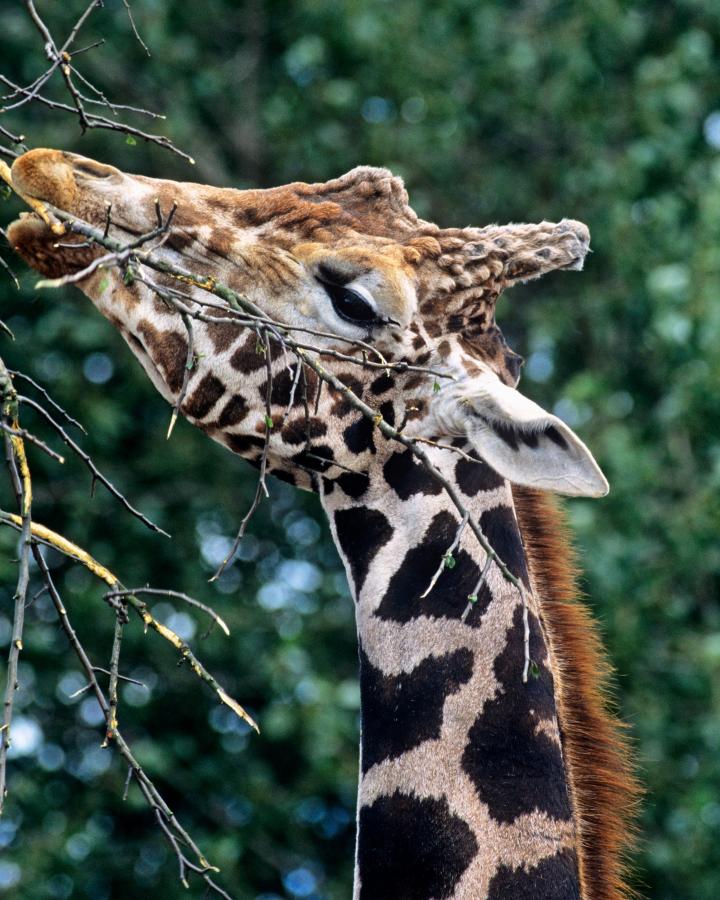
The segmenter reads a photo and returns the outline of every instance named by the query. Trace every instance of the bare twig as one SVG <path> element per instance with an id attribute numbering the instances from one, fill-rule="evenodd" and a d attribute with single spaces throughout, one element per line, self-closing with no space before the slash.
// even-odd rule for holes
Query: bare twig
<path id="1" fill-rule="evenodd" d="M 130 4 L 127 0 L 123 0 L 123 3 L 127 11 L 128 16 L 134 35 L 148 57 L 152 57 L 150 51 L 138 32 Z"/>
<path id="2" fill-rule="evenodd" d="M 124 625 L 128 622 L 126 609 L 121 612 L 117 612 L 110 663 L 110 670 L 108 694 L 109 698 L 106 734 L 103 746 L 107 746 L 109 741 L 115 738 L 118 728 L 118 720 L 117 716 L 118 700 L 119 663 Z"/>
<path id="3" fill-rule="evenodd" d="M 296 365 L 286 410 L 281 425 L 281 429 L 284 427 L 293 408 L 295 401 L 295 397 L 301 374 L 303 373 L 303 365 L 299 360 Z"/>
<path id="4" fill-rule="evenodd" d="M 19 290 L 20 286 L 19 280 L 8 263 L 0 255 L 0 265 L 6 272 L 13 282 L 17 290 Z M 0 228 L 0 235 L 9 245 L 8 237 L 4 229 Z M 12 333 L 5 326 L 11 337 L 12 337 Z"/>
<path id="5" fill-rule="evenodd" d="M 416 442 L 435 447 L 455 453 L 467 461 L 473 463 L 478 463 L 478 460 L 460 448 L 455 446 L 436 441 L 416 435 L 412 438 Z M 397 430 L 402 431 L 402 427 Z"/>
<path id="6" fill-rule="evenodd" d="M 210 864 L 190 835 L 181 825 L 153 782 L 139 763 L 116 723 L 113 732 L 113 739 L 119 753 L 128 766 L 128 773 L 123 793 L 124 800 L 133 777 L 147 802 L 162 825 L 163 835 L 173 834 L 173 840 L 169 842 L 177 854 L 179 840 L 194 854 L 196 862 L 190 861 L 184 854 L 187 868 L 202 877 L 210 889 L 226 900 L 233 899 L 211 879 L 211 874 L 219 870 Z M 46 585 L 64 631 L 79 660 L 98 703 L 104 715 L 107 729 L 112 721 L 111 705 L 100 686 L 95 674 L 97 667 L 93 666 L 70 621 L 67 610 L 54 583 L 48 567 L 38 547 L 33 545 L 33 554 L 40 573 Z"/>
<path id="7" fill-rule="evenodd" d="M 87 435 L 87 432 L 81 423 L 74 418 L 50 396 L 46 389 L 25 373 L 20 372 L 16 370 L 8 369 L 9 374 L 15 379 L 20 379 L 28 383 L 43 396 L 45 400 L 71 424 L 78 428 L 83 434 Z"/>
<path id="8" fill-rule="evenodd" d="M 23 439 L 39 447 L 44 452 L 56 461 L 60 463 L 64 463 L 64 458 L 40 439 L 25 429 L 20 427 L 12 428 L 4 422 L 0 422 L 0 427 L 6 434 Z"/>
<path id="9" fill-rule="evenodd" d="M 469 513 L 465 513 L 458 527 L 453 541 L 448 549 L 441 559 L 440 564 L 433 576 L 426 590 L 420 595 L 420 599 L 426 598 L 434 588 L 440 576 L 444 570 L 454 567 L 455 561 L 453 554 L 460 542 L 464 530 L 468 522 L 469 517 Z"/>
<path id="10" fill-rule="evenodd" d="M 157 620 L 149 611 L 146 603 L 139 598 L 127 592 L 115 575 L 86 551 L 63 536 L 41 524 L 32 521 L 30 528 L 32 537 L 47 543 L 63 554 L 81 563 L 111 588 L 111 592 L 119 592 L 123 594 L 127 603 L 142 620 L 146 628 L 151 628 L 179 651 L 182 660 L 188 663 L 194 674 L 211 687 L 220 700 L 255 730 L 259 732 L 257 724 L 241 705 L 230 696 L 219 683 L 205 668 L 185 641 L 171 629 Z M 0 510 L 0 522 L 18 530 L 22 529 L 22 520 L 20 516 Z"/>
<path id="11" fill-rule="evenodd" d="M 199 609 L 209 616 L 220 628 L 227 636 L 231 635 L 229 629 L 225 621 L 209 606 L 184 593 L 172 590 L 145 587 L 128 589 L 120 591 L 113 591 L 107 592 L 104 596 L 107 601 L 116 598 L 122 598 L 132 595 L 139 595 L 162 596 L 180 600 L 194 607 Z"/>
<path id="12" fill-rule="evenodd" d="M 30 103 L 39 103 L 50 109 L 63 111 L 76 115 L 82 131 L 97 129 L 111 130 L 127 135 L 129 139 L 138 138 L 163 147 L 194 164 L 192 157 L 177 148 L 168 137 L 149 133 L 123 122 L 90 112 L 86 108 L 86 104 L 102 104 L 115 116 L 120 112 L 129 112 L 159 118 L 163 116 L 141 108 L 112 102 L 73 65 L 72 61 L 81 54 L 102 45 L 104 41 L 100 40 L 75 50 L 71 49 L 82 27 L 95 9 L 102 6 L 102 0 L 93 0 L 78 19 L 64 42 L 58 45 L 32 0 L 24 0 L 25 8 L 42 39 L 44 51 L 50 65 L 26 88 L 1 75 L 0 80 L 12 91 L 3 99 L 16 101 L 3 106 L 2 112 L 10 112 Z M 59 70 L 72 105 L 51 100 L 41 92 Z M 149 51 L 138 32 L 128 0 L 123 0 L 134 35 L 149 56 Z M 87 86 L 95 95 L 97 99 L 83 95 L 75 84 L 75 79 Z M 11 158 L 18 156 L 13 150 L 0 147 L 0 152 Z M 11 133 L 5 134 L 13 143 L 19 143 Z"/>
<path id="13" fill-rule="evenodd" d="M 75 40 L 79 31 L 89 16 L 103 0 L 93 0 L 76 22 L 62 47 L 58 50 L 52 37 L 47 27 L 37 12 L 32 0 L 25 0 L 25 5 L 31 20 L 38 30 L 43 40 L 46 55 L 52 64 L 33 84 L 31 90 L 17 89 L 19 93 L 23 94 L 23 98 L 15 104 L 4 108 L 5 112 L 23 105 L 33 100 L 37 93 L 50 78 L 59 66 L 66 60 L 64 55 Z"/>
<path id="14" fill-rule="evenodd" d="M 82 460 L 93 476 L 93 482 L 98 481 L 134 516 L 150 529 L 165 536 L 170 537 L 168 533 L 149 519 L 132 505 L 114 485 L 95 465 L 91 457 L 70 437 L 62 426 L 39 404 L 30 398 L 21 395 L 18 399 L 23 404 L 31 407 L 43 417 L 54 429 L 68 447 Z"/>
<path id="15" fill-rule="evenodd" d="M 3 810 L 6 793 L 7 769 L 7 756 L 12 740 L 11 730 L 15 695 L 18 688 L 18 664 L 23 645 L 24 616 L 29 582 L 29 559 L 31 539 L 31 519 L 32 485 L 22 437 L 8 434 L 5 438 L 6 458 L 18 506 L 21 537 L 17 584 L 14 596 L 13 624 L 8 658 L 2 722 L 0 729 L 0 816 Z M 18 430 L 17 411 L 17 397 L 9 375 L 0 359 L 0 387 L 3 425 L 9 419 L 14 430 Z"/>

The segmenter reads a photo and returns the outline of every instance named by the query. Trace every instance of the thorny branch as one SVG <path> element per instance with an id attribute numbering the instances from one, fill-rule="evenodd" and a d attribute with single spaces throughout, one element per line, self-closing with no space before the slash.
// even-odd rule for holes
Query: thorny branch
<path id="1" fill-rule="evenodd" d="M 21 534 L 17 584 L 14 596 L 13 623 L 7 669 L 2 722 L 0 729 L 0 815 L 3 809 L 6 794 L 7 764 L 7 755 L 11 745 L 11 730 L 15 693 L 18 687 L 18 664 L 23 645 L 24 616 L 29 582 L 29 559 L 31 540 L 31 519 L 32 485 L 22 437 L 16 434 L 5 434 L 6 458 L 17 502 L 19 514 L 18 518 Z M 13 431 L 19 430 L 17 399 L 12 383 L 2 360 L 0 360 L 0 398 L 2 422 L 9 425 Z"/>
<path id="2" fill-rule="evenodd" d="M 40 524 L 33 522 L 30 526 L 30 532 L 33 539 L 53 547 L 64 555 L 84 565 L 95 575 L 106 583 L 114 594 L 123 597 L 125 603 L 130 606 L 142 621 L 145 627 L 153 630 L 170 643 L 179 651 L 183 662 L 187 662 L 194 673 L 214 690 L 220 700 L 257 731 L 260 731 L 253 719 L 236 701 L 232 699 L 212 675 L 207 671 L 186 642 L 171 629 L 157 620 L 150 612 L 146 603 L 126 590 L 116 576 L 84 550 L 63 536 Z M 20 516 L 0 510 L 0 523 L 19 529 L 23 523 Z"/>
<path id="3" fill-rule="evenodd" d="M 217 624 L 227 637 L 230 633 L 228 626 L 224 620 L 212 608 L 198 600 L 184 593 L 172 590 L 153 588 L 146 586 L 139 588 L 128 589 L 121 591 L 112 591 L 108 592 L 104 595 L 104 599 L 110 603 L 117 599 L 123 599 L 130 595 L 136 596 L 140 594 L 155 596 L 162 596 L 180 600 L 192 606 L 201 610 L 211 618 L 215 624 Z"/>
<path id="4" fill-rule="evenodd" d="M 19 529 L 21 533 L 19 574 L 15 600 L 12 635 L 0 741 L 0 812 L 6 795 L 7 753 L 10 747 L 13 705 L 17 685 L 17 664 L 22 645 L 24 617 L 29 580 L 29 554 L 31 550 L 45 585 L 59 615 L 61 625 L 76 652 L 106 719 L 105 747 L 113 740 L 151 808 L 162 830 L 176 853 L 183 883 L 187 885 L 187 872 L 201 875 L 210 890 L 229 900 L 229 895 L 210 877 L 217 869 L 209 864 L 195 843 L 179 823 L 155 786 L 135 758 L 119 730 L 117 718 L 118 697 L 119 663 L 122 633 L 127 617 L 118 611 L 109 670 L 93 665 L 79 640 L 38 546 L 40 542 L 49 544 L 84 565 L 111 586 L 114 596 L 131 605 L 144 622 L 177 648 L 196 674 L 211 685 L 221 700 L 254 727 L 254 722 L 205 669 L 184 641 L 152 616 L 145 603 L 123 587 L 113 575 L 80 548 L 30 519 L 32 489 L 23 440 L 29 437 L 46 451 L 50 449 L 19 425 L 18 416 L 19 401 L 10 374 L 0 359 L 0 387 L 2 399 L 2 426 L 6 433 L 7 460 L 20 515 L 0 514 L 0 521 Z M 79 453 L 96 477 L 103 481 L 129 510 L 133 509 L 98 471 L 92 462 L 40 404 L 21 398 L 46 418 L 74 451 Z M 147 588 L 144 593 L 163 593 L 181 598 L 204 610 L 227 632 L 227 625 L 208 607 L 178 592 L 162 592 Z M 96 678 L 96 671 L 109 671 L 110 680 L 107 699 Z M 28 381 L 49 397 L 43 389 L 26 377 Z M 56 409 L 66 415 L 59 405 L 51 401 Z"/>
<path id="5" fill-rule="evenodd" d="M 181 873 L 189 870 L 201 876 L 205 881 L 208 889 L 227 900 L 233 900 L 210 876 L 219 870 L 209 863 L 189 834 L 181 825 L 157 788 L 139 763 L 119 729 L 116 717 L 117 696 L 114 701 L 111 687 L 109 701 L 96 678 L 97 667 L 93 666 L 71 623 L 67 610 L 53 581 L 48 567 L 37 543 L 31 547 L 42 578 L 47 588 L 62 627 L 82 666 L 91 688 L 104 715 L 106 724 L 106 743 L 112 740 L 128 767 L 128 779 L 126 783 L 125 796 L 131 779 L 134 778 L 178 858 Z M 116 638 L 113 644 L 113 656 L 117 665 L 110 669 L 111 682 L 121 677 L 117 673 L 120 645 L 116 627 Z M 181 844 L 194 855 L 195 860 L 189 859 Z M 187 888 L 188 884 L 184 879 L 183 883 Z"/>
<path id="6" fill-rule="evenodd" d="M 187 644 L 176 633 L 156 619 L 135 592 L 128 591 L 108 569 L 71 541 L 30 519 L 32 488 L 22 437 L 14 435 L 6 437 L 8 463 L 13 487 L 20 511 L 19 515 L 0 511 L 0 523 L 13 527 L 21 532 L 21 556 L 15 602 L 12 640 L 8 663 L 8 676 L 3 714 L 2 739 L 0 746 L 0 812 L 6 792 L 7 752 L 11 744 L 13 700 L 17 686 L 17 660 L 22 647 L 22 636 L 29 579 L 29 552 L 33 554 L 42 581 L 56 609 L 62 627 L 81 664 L 105 718 L 106 730 L 103 747 L 114 743 L 152 809 L 161 829 L 176 853 L 183 883 L 188 887 L 187 872 L 201 875 L 210 890 L 230 900 L 229 896 L 210 876 L 219 870 L 209 864 L 188 833 L 182 828 L 160 793 L 134 756 L 120 731 L 118 721 L 118 682 L 126 678 L 119 673 L 120 656 L 123 630 L 128 621 L 126 609 L 129 605 L 143 622 L 178 649 L 195 674 L 212 687 L 219 699 L 252 727 L 257 728 L 253 720 L 237 702 L 231 698 L 200 662 Z M 41 544 L 50 546 L 87 568 L 112 589 L 105 597 L 117 601 L 115 630 L 109 669 L 93 665 L 78 637 L 40 549 Z M 18 399 L 8 372 L 0 359 L 0 386 L 2 390 L 2 415 L 11 419 L 14 431 L 21 431 L 17 421 Z M 206 612 L 228 633 L 227 625 L 209 607 L 179 592 L 142 588 L 137 593 L 172 596 L 186 601 Z M 109 673 L 109 686 L 107 696 L 95 676 L 97 672 Z"/>

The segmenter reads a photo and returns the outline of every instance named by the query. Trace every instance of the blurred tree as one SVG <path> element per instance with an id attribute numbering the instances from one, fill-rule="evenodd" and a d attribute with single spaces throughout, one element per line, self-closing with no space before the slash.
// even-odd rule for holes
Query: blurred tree
<path id="1" fill-rule="evenodd" d="M 717 894 L 720 815 L 720 546 L 720 351 L 720 77 L 720 7 L 712 0 L 574 3 L 569 0 L 528 0 L 512 6 L 491 0 L 348 0 L 144 2 L 134 4 L 136 22 L 154 57 L 148 61 L 134 37 L 121 0 L 107 0 L 85 29 L 87 43 L 104 36 L 109 44 L 86 55 L 87 72 L 111 96 L 168 113 L 167 132 L 198 161 L 194 169 L 156 147 L 95 131 L 82 136 L 69 117 L 36 111 L 21 125 L 34 141 L 78 151 L 147 174 L 243 186 L 326 179 L 361 163 L 386 165 L 404 176 L 417 212 L 447 225 L 574 216 L 590 224 L 595 252 L 581 277 L 543 281 L 511 292 L 498 314 L 511 345 L 527 356 L 524 391 L 576 427 L 596 453 L 613 486 L 608 500 L 569 507 L 586 569 L 586 588 L 618 670 L 622 712 L 632 724 L 647 787 L 640 882 L 654 899 L 712 900 Z M 143 761 L 222 872 L 225 886 L 240 898 L 346 898 L 351 880 L 357 729 L 355 638 L 345 581 L 315 499 L 276 483 L 235 563 L 221 582 L 206 584 L 251 496 L 255 474 L 184 423 L 165 444 L 168 411 L 113 332 L 76 293 L 37 295 L 27 274 L 20 294 L 0 280 L 0 314 L 16 332 L 16 343 L 3 342 L 2 355 L 49 387 L 88 428 L 87 448 L 134 501 L 173 532 L 173 542 L 149 534 L 100 491 L 91 500 L 84 471 L 71 459 L 61 468 L 33 453 L 37 517 L 88 547 L 127 581 L 179 588 L 214 602 L 232 627 L 231 640 L 215 632 L 201 645 L 205 662 L 261 720 L 262 736 L 247 735 L 183 669 L 169 674 L 174 655 L 139 635 L 128 635 L 126 655 L 148 689 L 123 688 L 124 722 Z M 16 743 L 7 813 L 0 823 L 0 894 L 15 899 L 187 896 L 175 879 L 170 855 L 138 794 L 121 801 L 124 773 L 115 757 L 99 748 L 99 709 L 86 697 L 70 698 L 82 683 L 43 596 L 29 608 L 19 708 L 25 739 Z M 50 558 L 88 646 L 107 657 L 113 626 L 96 586 L 82 571 Z M 3 66 L 24 83 L 42 71 L 41 47 L 21 5 L 0 1 Z M 0 532 L 0 642 L 8 640 L 16 536 Z M 158 603 L 155 612 L 190 635 L 196 626 L 184 609 Z M 76 0 L 47 10 L 59 32 L 73 22 L 84 4 Z M 17 209 L 11 200 L 1 208 L 7 222 Z"/>

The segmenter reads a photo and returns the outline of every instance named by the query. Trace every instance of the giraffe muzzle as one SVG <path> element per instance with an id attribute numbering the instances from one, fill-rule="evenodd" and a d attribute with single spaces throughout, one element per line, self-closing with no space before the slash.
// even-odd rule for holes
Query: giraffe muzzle
<path id="1" fill-rule="evenodd" d="M 113 200 L 121 194 L 123 181 L 128 177 L 115 168 L 75 154 L 52 149 L 39 148 L 27 152 L 15 160 L 11 168 L 12 186 L 22 196 L 76 216 L 97 227 L 102 227 L 109 208 L 113 207 Z M 61 236 L 53 232 L 37 213 L 24 213 L 8 227 L 8 237 L 12 246 L 29 265 L 46 276 L 54 278 L 79 271 L 104 251 L 100 248 L 87 247 L 84 237 L 68 233 Z"/>

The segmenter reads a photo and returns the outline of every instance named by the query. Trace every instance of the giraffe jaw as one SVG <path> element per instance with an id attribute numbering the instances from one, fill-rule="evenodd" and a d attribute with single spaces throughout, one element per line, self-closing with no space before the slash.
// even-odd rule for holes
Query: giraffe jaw
<path id="1" fill-rule="evenodd" d="M 81 236 L 70 234 L 59 236 L 34 212 L 20 214 L 18 219 L 9 224 L 7 231 L 10 244 L 29 266 L 48 278 L 58 278 L 81 270 L 91 263 L 101 253 L 100 249 L 89 246 L 83 246 L 84 240 Z M 77 249 L 71 248 L 71 244 L 79 244 Z"/>

